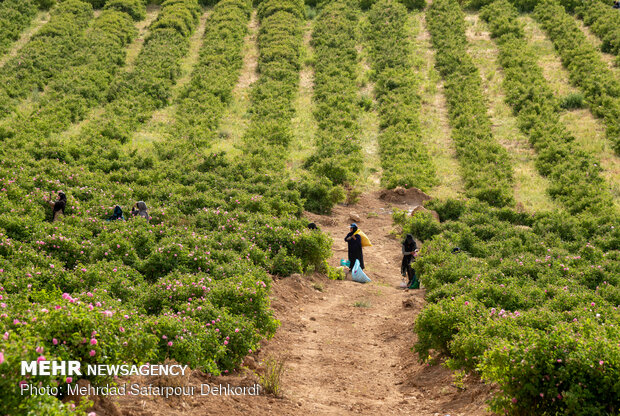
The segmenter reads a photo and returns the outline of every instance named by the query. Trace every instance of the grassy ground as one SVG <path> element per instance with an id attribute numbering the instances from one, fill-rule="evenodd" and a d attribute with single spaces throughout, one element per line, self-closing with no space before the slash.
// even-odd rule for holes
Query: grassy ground
<path id="1" fill-rule="evenodd" d="M 534 164 L 535 154 L 529 145 L 528 139 L 519 129 L 511 108 L 505 101 L 505 96 L 502 85 L 503 81 L 503 74 L 498 62 L 498 50 L 496 45 L 491 39 L 485 23 L 479 19 L 477 14 L 469 13 L 466 17 L 467 28 L 466 33 L 469 44 L 469 52 L 480 72 L 483 84 L 484 91 L 488 100 L 489 112 L 493 133 L 498 140 L 508 151 L 513 161 L 515 180 L 515 186 L 514 191 L 516 200 L 521 203 L 529 210 L 537 211 L 554 209 L 555 205 L 546 192 L 549 181 L 538 173 Z"/>
<path id="2" fill-rule="evenodd" d="M 232 92 L 232 99 L 222 118 L 219 131 L 220 140 L 213 144 L 212 149 L 216 152 L 224 151 L 231 156 L 236 156 L 242 154 L 241 145 L 242 137 L 248 126 L 250 119 L 248 111 L 250 104 L 250 94 L 253 84 L 258 78 L 258 73 L 257 69 L 259 53 L 257 39 L 259 24 L 256 12 L 254 12 L 249 23 L 249 31 L 245 39 L 243 50 L 243 64 L 239 80 Z"/>
<path id="3" fill-rule="evenodd" d="M 292 121 L 293 141 L 290 146 L 289 167 L 292 171 L 294 177 L 299 175 L 303 169 L 302 166 L 305 160 L 314 152 L 315 144 L 316 124 L 313 115 L 313 101 L 312 101 L 314 82 L 314 60 L 313 49 L 311 45 L 311 41 L 313 29 L 313 20 L 308 20 L 304 28 L 302 58 L 302 65 L 300 73 L 300 81 L 298 94 L 294 104 L 295 106 L 295 115 Z"/>
<path id="4" fill-rule="evenodd" d="M 27 42 L 31 39 L 33 35 L 37 33 L 42 26 L 49 21 L 50 17 L 50 13 L 47 11 L 42 11 L 35 17 L 28 28 L 20 35 L 19 39 L 15 42 L 10 50 L 0 58 L 0 68 L 3 67 L 8 60 L 16 56 L 17 54 Z"/>
<path id="5" fill-rule="evenodd" d="M 616 204 L 620 208 L 620 160 L 611 149 L 610 142 L 605 138 L 603 121 L 596 119 L 588 109 L 578 109 L 564 112 L 560 117 L 567 128 L 575 137 L 581 148 L 591 152 L 600 160 L 603 171 L 603 176 L 609 185 Z M 555 51 L 553 46 L 537 23 L 530 16 L 521 16 L 521 20 L 525 25 L 525 33 L 528 41 L 537 55 L 538 62 L 542 69 L 545 77 L 550 84 L 553 92 L 558 98 L 571 93 L 578 92 L 578 89 L 570 85 L 568 71 L 563 68 L 559 57 Z"/>
<path id="6" fill-rule="evenodd" d="M 162 6 L 158 5 L 149 5 L 147 8 L 147 15 L 145 19 L 137 23 L 136 27 L 138 28 L 139 32 L 137 37 L 127 49 L 126 61 L 124 69 L 129 73 L 133 69 L 135 61 L 144 44 L 149 25 L 155 20 Z"/>
<path id="7" fill-rule="evenodd" d="M 359 19 L 359 29 L 358 38 L 360 43 L 357 48 L 358 52 L 358 77 L 359 99 L 372 102 L 371 107 L 367 110 L 361 107 L 359 109 L 359 116 L 358 121 L 360 128 L 359 136 L 363 151 L 364 161 L 364 168 L 359 185 L 361 191 L 365 191 L 374 190 L 380 188 L 380 181 L 382 173 L 378 141 L 379 129 L 379 117 L 376 107 L 376 102 L 374 94 L 374 84 L 371 79 L 371 71 L 368 53 L 369 53 L 368 46 L 365 44 L 364 33 L 368 24 L 367 16 L 365 15 Z"/>
<path id="8" fill-rule="evenodd" d="M 542 69 L 544 77 L 549 83 L 552 90 L 557 97 L 561 97 L 573 93 L 577 93 L 579 90 L 570 84 L 568 71 L 563 67 L 560 59 L 555 50 L 553 45 L 538 24 L 528 15 L 522 15 L 519 20 L 524 24 L 525 36 L 529 44 L 537 55 L 538 62 Z"/>
<path id="9" fill-rule="evenodd" d="M 451 139 L 451 131 L 448 119 L 448 112 L 444 94 L 442 80 L 435 68 L 435 54 L 430 42 L 430 35 L 426 27 L 424 12 L 410 14 L 408 25 L 416 70 L 421 78 L 420 89 L 419 93 L 421 98 L 421 123 L 422 139 L 434 161 L 440 183 L 432 189 L 431 195 L 440 198 L 458 197 L 464 188 L 455 149 Z"/>
<path id="10" fill-rule="evenodd" d="M 130 148 L 140 148 L 147 146 L 153 142 L 164 139 L 173 120 L 177 105 L 171 104 L 154 112 L 150 120 L 146 122 L 140 130 L 135 133 L 132 140 L 128 145 Z M 211 13 L 210 10 L 203 13 L 197 29 L 190 39 L 190 46 L 189 51 L 181 63 L 181 75 L 172 89 L 170 102 L 174 102 L 185 86 L 190 81 L 193 68 L 198 61 L 207 19 Z"/>

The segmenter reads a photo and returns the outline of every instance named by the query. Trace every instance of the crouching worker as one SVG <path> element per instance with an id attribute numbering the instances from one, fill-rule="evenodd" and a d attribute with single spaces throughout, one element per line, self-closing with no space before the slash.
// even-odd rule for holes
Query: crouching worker
<path id="1" fill-rule="evenodd" d="M 114 208 L 114 212 L 113 213 L 108 219 L 108 221 L 121 220 L 125 221 L 125 219 L 123 213 L 123 212 L 120 206 L 116 205 Z"/>
<path id="2" fill-rule="evenodd" d="M 401 272 L 402 276 L 408 278 L 407 288 L 412 289 L 419 289 L 420 284 L 415 273 L 415 271 L 412 266 L 412 264 L 415 260 L 415 256 L 417 251 L 417 246 L 412 234 L 408 234 L 402 244 L 402 251 L 403 257 L 401 267 Z"/>
<path id="3" fill-rule="evenodd" d="M 134 205 L 131 212 L 132 216 L 140 216 L 144 218 L 149 222 L 150 219 L 145 202 L 141 201 L 140 201 L 135 204 Z"/>
<path id="4" fill-rule="evenodd" d="M 67 199 L 65 193 L 61 191 L 62 192 L 58 192 L 56 200 L 50 199 L 48 202 L 51 207 L 53 211 L 53 222 L 60 221 L 64 216 Z"/>

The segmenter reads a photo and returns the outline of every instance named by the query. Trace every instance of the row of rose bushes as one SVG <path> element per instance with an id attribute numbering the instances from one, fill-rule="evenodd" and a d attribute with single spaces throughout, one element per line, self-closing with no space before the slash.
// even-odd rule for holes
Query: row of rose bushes
<path id="1" fill-rule="evenodd" d="M 400 186 L 409 187 L 414 186 L 426 191 L 437 183 L 435 167 L 426 147 L 422 140 L 419 115 L 421 106 L 418 92 L 419 82 L 412 65 L 411 45 L 407 31 L 407 8 L 395 0 L 382 0 L 375 3 L 369 13 L 370 29 L 367 36 L 371 46 L 371 60 L 375 78 L 375 93 L 377 97 L 381 131 L 378 139 L 380 152 L 382 171 L 381 184 L 388 189 Z M 391 46 L 387 49 L 386 42 Z"/>
<path id="2" fill-rule="evenodd" d="M 606 126 L 606 133 L 611 142 L 615 152 L 620 154 L 620 83 L 602 59 L 600 53 L 587 39 L 573 17 L 568 14 L 562 5 L 554 0 L 543 0 L 537 4 L 534 10 L 534 16 L 544 29 L 558 52 L 564 65 L 570 73 L 570 80 L 583 91 L 586 102 L 594 115 L 603 119 Z"/>
<path id="3" fill-rule="evenodd" d="M 363 168 L 362 150 L 359 137 L 360 131 L 358 120 L 359 109 L 358 104 L 357 70 L 358 56 L 356 48 L 359 13 L 354 3 L 349 1 L 335 1 L 325 4 L 316 18 L 312 35 L 312 44 L 314 48 L 314 86 L 313 97 L 314 109 L 313 114 L 317 124 L 316 141 L 316 152 L 306 160 L 305 168 L 329 179 L 332 183 L 352 188 L 358 181 Z"/>
<path id="4" fill-rule="evenodd" d="M 487 107 L 482 91 L 480 74 L 467 51 L 464 14 L 457 1 L 451 0 L 437 0 L 429 7 L 426 15 L 432 42 L 436 52 L 436 66 L 445 81 L 444 87 L 448 104 L 449 118 L 452 129 L 452 138 L 457 150 L 457 157 L 460 163 L 467 195 L 487 202 L 492 205 L 501 207 L 513 203 L 513 174 L 508 153 L 493 137 L 490 120 L 487 113 Z"/>
<path id="5" fill-rule="evenodd" d="M 215 6 L 213 15 L 209 18 L 202 41 L 202 46 L 197 64 L 193 69 L 191 79 L 176 101 L 177 107 L 175 122 L 171 127 L 179 135 L 198 146 L 210 143 L 217 138 L 217 129 L 224 110 L 232 98 L 232 91 L 238 80 L 239 73 L 243 63 L 241 53 L 251 11 L 251 2 L 247 0 L 222 0 Z"/>
<path id="6" fill-rule="evenodd" d="M 38 12 L 38 4 L 33 0 L 5 0 L 0 5 L 0 56 L 4 55 L 9 50 L 11 46 L 19 37 L 22 32 L 31 22 Z"/>
<path id="7" fill-rule="evenodd" d="M 243 137 L 243 142 L 247 156 L 258 170 L 283 170 L 289 144 L 292 142 L 291 119 L 294 113 L 293 101 L 298 89 L 301 61 L 302 27 L 305 11 L 303 2 L 298 0 L 265 0 L 258 5 L 258 15 L 260 26 L 257 40 L 259 49 L 258 68 L 260 75 L 251 92 L 250 123 Z"/>
<path id="8" fill-rule="evenodd" d="M 620 52 L 620 15 L 616 9 L 609 7 L 609 4 L 599 1 L 586 2 L 584 1 L 576 7 L 575 12 L 591 30 L 594 34 L 600 38 L 602 42 L 601 47 L 601 51 L 613 54 L 617 56 Z M 616 64 L 620 63 L 617 57 Z"/>
<path id="9" fill-rule="evenodd" d="M 228 372 L 240 363 L 242 357 L 256 349 L 260 339 L 273 333 L 276 323 L 269 308 L 268 292 L 271 279 L 267 273 L 286 275 L 323 266 L 330 250 L 330 240 L 323 233 L 306 230 L 306 220 L 300 219 L 304 204 L 297 189 L 298 184 L 284 179 L 278 172 L 256 171 L 249 160 L 231 161 L 204 148 L 197 148 L 180 133 L 156 145 L 150 153 L 125 152 L 121 141 L 83 132 L 79 142 L 39 143 L 35 137 L 29 149 L 0 148 L 1 206 L 0 283 L 5 312 L 0 311 L 0 334 L 9 333 L 0 343 L 4 361 L 0 365 L 8 389 L 4 389 L 1 413 L 20 414 L 47 406 L 60 406 L 60 401 L 46 403 L 47 397 L 22 397 L 15 391 L 19 381 L 54 383 L 52 378 L 21 378 L 16 366 L 21 359 L 59 358 L 101 363 L 160 361 L 169 357 L 213 373 Z M 124 222 L 105 222 L 115 203 L 127 208 L 140 198 L 148 202 L 152 218 L 149 225 L 140 218 Z M 147 66 L 147 57 L 158 56 L 149 50 L 152 40 L 146 44 L 135 64 L 140 69 L 131 79 L 135 87 L 151 85 L 159 65 Z M 68 196 L 66 215 L 61 223 L 49 223 L 52 213 L 42 197 L 51 189 L 65 191 Z M 215 8 L 211 17 L 215 23 L 240 9 L 232 0 Z M 224 47 L 210 58 L 219 63 L 230 51 Z M 173 81 L 166 81 L 161 90 L 166 94 Z M 56 380 L 63 385 L 69 381 L 63 377 Z M 214 83 L 227 79 L 215 76 Z"/>
<path id="10" fill-rule="evenodd" d="M 499 62 L 504 71 L 504 87 L 507 102 L 512 106 L 517 117 L 519 127 L 528 137 L 532 146 L 537 152 L 536 167 L 541 174 L 550 178 L 549 194 L 573 215 L 586 212 L 604 216 L 614 211 L 613 202 L 607 184 L 601 176 L 600 162 L 591 154 L 579 149 L 573 136 L 569 133 L 561 122 L 559 116 L 561 110 L 558 101 L 553 95 L 550 87 L 537 63 L 535 55 L 525 39 L 522 25 L 516 8 L 506 0 L 500 0 L 482 8 L 479 16 L 488 23 L 491 35 L 497 42 L 499 49 Z"/>
<path id="11" fill-rule="evenodd" d="M 78 52 L 65 69 L 55 76 L 40 99 L 30 107 L 29 113 L 13 120 L 3 127 L 6 132 L 10 131 L 18 141 L 27 140 L 36 137 L 40 140 L 47 138 L 52 134 L 64 131 L 72 124 L 82 121 L 89 114 L 91 109 L 104 103 L 109 88 L 116 74 L 125 63 L 127 45 L 138 35 L 132 18 L 145 18 L 146 6 L 141 0 L 115 0 L 109 2 L 102 13 L 94 20 L 79 48 Z"/>
<path id="12" fill-rule="evenodd" d="M 107 93 L 107 101 L 101 114 L 92 118 L 82 128 L 76 141 L 76 146 L 82 146 L 84 142 L 99 138 L 113 142 L 127 143 L 140 125 L 149 119 L 156 110 L 168 105 L 171 97 L 171 87 L 175 84 L 181 73 L 181 61 L 189 49 L 189 38 L 197 27 L 201 10 L 197 0 L 188 0 L 176 1 L 168 0 L 164 2 L 156 20 L 149 27 L 149 32 L 132 70 L 114 79 Z M 100 158 L 99 154 L 89 152 L 88 157 Z M 101 166 L 105 171 L 112 166 Z M 56 148 L 55 142 L 49 147 Z M 74 151 L 80 153 L 80 148 Z"/>
<path id="13" fill-rule="evenodd" d="M 57 75 L 65 68 L 79 50 L 84 31 L 89 24 L 93 17 L 93 10 L 91 5 L 81 0 L 66 0 L 51 10 L 51 16 L 49 22 L 44 25 L 19 52 L 16 56 L 10 59 L 0 70 L 0 117 L 5 117 L 11 113 L 22 100 L 31 94 L 35 90 L 41 90 Z"/>
<path id="14" fill-rule="evenodd" d="M 259 50 L 258 69 L 260 75 L 251 92 L 250 123 L 243 137 L 244 154 L 239 162 L 266 175 L 278 175 L 286 178 L 286 162 L 289 158 L 289 146 L 293 139 L 291 120 L 295 111 L 293 102 L 298 92 L 305 6 L 302 0 L 267 0 L 260 3 L 257 10 L 260 26 L 257 42 Z M 342 190 L 333 184 L 327 167 L 339 168 L 333 163 L 329 163 L 322 172 L 316 165 L 293 185 L 304 196 L 306 209 L 315 212 L 329 212 L 334 204 L 342 199 Z M 310 158 L 305 167 L 309 169 L 315 159 Z M 324 155 L 327 161 L 330 156 Z M 330 110 L 336 113 L 336 108 Z"/>
<path id="15" fill-rule="evenodd" d="M 420 357 L 445 358 L 451 368 L 477 372 L 487 382 L 497 384 L 500 389 L 491 402 L 494 412 L 513 415 L 530 414 L 553 415 L 617 414 L 620 407 L 617 382 L 620 378 L 620 249 L 617 211 L 613 218 L 594 216 L 577 218 L 563 212 L 527 213 L 508 208 L 495 208 L 479 201 L 435 200 L 427 206 L 437 211 L 444 222 L 438 223 L 430 215 L 418 214 L 412 217 L 402 213 L 395 214 L 395 221 L 403 226 L 403 232 L 418 236 L 424 243 L 420 258 L 415 262 L 415 268 L 427 290 L 426 297 L 429 303 L 416 319 L 415 330 L 419 338 L 415 348 Z M 454 253 L 453 247 L 459 247 L 462 251 Z"/>

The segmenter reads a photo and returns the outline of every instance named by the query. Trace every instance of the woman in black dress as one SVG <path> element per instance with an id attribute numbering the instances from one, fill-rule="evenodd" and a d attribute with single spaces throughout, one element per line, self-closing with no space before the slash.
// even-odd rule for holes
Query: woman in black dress
<path id="1" fill-rule="evenodd" d="M 358 229 L 357 224 L 353 223 L 350 226 L 350 232 L 346 235 L 345 240 L 348 244 L 348 256 L 350 264 L 349 267 L 351 272 L 353 268 L 356 260 L 359 260 L 360 265 L 361 269 L 364 269 L 364 264 L 362 248 L 362 240 L 360 235 L 355 235 L 355 231 L 356 233 Z"/>
<path id="2" fill-rule="evenodd" d="M 406 238 L 402 244 L 402 250 L 403 258 L 401 266 L 401 273 L 403 277 L 407 276 L 408 280 L 407 287 L 411 289 L 415 289 L 419 288 L 419 283 L 415 274 L 415 270 L 413 269 L 411 264 L 414 260 L 415 252 L 417 248 L 416 242 L 411 234 L 407 234 Z"/>

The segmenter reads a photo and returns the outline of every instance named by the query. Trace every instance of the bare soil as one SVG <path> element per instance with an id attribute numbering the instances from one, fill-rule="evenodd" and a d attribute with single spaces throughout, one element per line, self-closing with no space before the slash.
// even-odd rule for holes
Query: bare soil
<path id="1" fill-rule="evenodd" d="M 167 398 L 126 396 L 98 403 L 97 414 L 134 416 L 163 415 L 425 415 L 477 416 L 489 414 L 485 403 L 493 389 L 470 376 L 465 377 L 463 386 L 455 387 L 453 374 L 444 367 L 421 364 L 412 349 L 416 338 L 412 330 L 417 315 L 424 305 L 424 290 L 404 290 L 400 288 L 401 279 L 400 272 L 401 249 L 399 240 L 393 235 L 391 214 L 392 208 L 411 209 L 419 203 L 410 191 L 400 199 L 392 195 L 393 202 L 386 202 L 379 192 L 363 194 L 356 206 L 338 206 L 330 216 L 320 216 L 308 213 L 307 217 L 334 238 L 333 256 L 329 261 L 335 267 L 347 254 L 344 239 L 352 212 L 360 216 L 359 226 L 371 239 L 373 247 L 365 248 L 366 273 L 372 279 L 371 283 L 361 284 L 348 280 L 332 281 L 320 276 L 294 276 L 274 281 L 272 288 L 272 307 L 281 324 L 274 338 L 264 341 L 261 350 L 245 360 L 245 366 L 260 372 L 264 360 L 271 357 L 285 360 L 285 368 L 281 378 L 282 398 L 269 395 L 249 396 L 186 396 Z M 196 370 L 182 384 L 194 385 L 199 393 L 201 384 L 229 384 L 235 386 L 250 386 L 257 380 L 250 370 L 242 370 L 229 376 L 210 377 Z M 137 380 L 144 384 L 153 380 Z"/>

